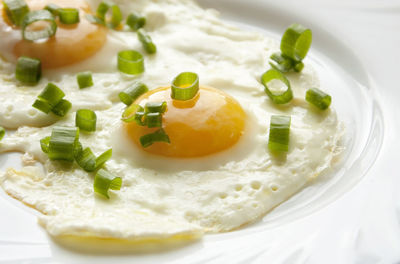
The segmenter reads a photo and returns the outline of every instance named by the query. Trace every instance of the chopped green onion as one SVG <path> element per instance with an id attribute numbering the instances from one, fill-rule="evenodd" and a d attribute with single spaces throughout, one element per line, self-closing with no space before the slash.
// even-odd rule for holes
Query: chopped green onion
<path id="1" fill-rule="evenodd" d="M 302 62 L 296 62 L 294 66 L 294 71 L 296 72 L 300 72 L 302 71 L 304 67 L 304 63 Z"/>
<path id="2" fill-rule="evenodd" d="M 121 101 L 125 104 L 129 106 L 130 105 L 140 96 L 148 91 L 148 87 L 144 84 L 140 82 L 136 82 L 135 84 L 129 87 L 123 91 L 119 93 L 119 97 Z"/>
<path id="3" fill-rule="evenodd" d="M 173 81 L 171 87 L 171 98 L 177 100 L 184 100 L 182 101 L 193 99 L 191 98 L 195 97 L 199 90 L 199 78 L 197 74 L 196 73 L 188 72 L 183 72 L 178 75 Z"/>
<path id="4" fill-rule="evenodd" d="M 38 83 L 41 77 L 41 61 L 37 59 L 22 56 L 18 58 L 15 76 L 16 74 L 16 79 L 23 83 L 33 85 Z"/>
<path id="5" fill-rule="evenodd" d="M 37 108 L 39 110 L 47 114 L 48 113 L 62 100 L 65 95 L 63 91 L 55 85 L 52 83 L 48 83 L 48 84 L 42 92 L 38 95 L 38 99 L 34 102 L 33 107 Z"/>
<path id="6" fill-rule="evenodd" d="M 277 53 L 273 53 L 270 58 L 272 60 L 269 62 L 272 67 L 282 72 L 289 72 L 292 68 L 293 70 L 293 61 L 292 59 L 285 56 L 278 52 Z"/>
<path id="7" fill-rule="evenodd" d="M 62 99 L 57 105 L 52 108 L 52 112 L 56 115 L 62 117 L 64 117 L 71 108 L 72 106 L 71 102 L 67 101 L 69 100 Z"/>
<path id="8" fill-rule="evenodd" d="M 134 120 L 137 124 L 141 126 L 145 126 L 146 124 L 144 118 L 145 120 L 146 113 L 143 111 L 137 111 L 135 114 Z"/>
<path id="9" fill-rule="evenodd" d="M 75 120 L 76 126 L 80 128 L 80 130 L 91 132 L 96 131 L 96 125 L 97 117 L 94 111 L 87 109 L 81 109 L 76 112 L 76 118 Z"/>
<path id="10" fill-rule="evenodd" d="M 286 30 L 281 40 L 281 44 L 280 48 L 283 54 L 296 61 L 300 61 L 304 59 L 307 54 L 312 42 L 312 31 L 299 24 L 292 24 Z"/>
<path id="11" fill-rule="evenodd" d="M 269 138 L 268 147 L 271 151 L 286 152 L 288 151 L 289 141 L 290 128 L 291 118 L 290 116 L 274 115 L 272 117 L 271 115 Z"/>
<path id="12" fill-rule="evenodd" d="M 120 190 L 120 189 L 122 185 L 122 180 L 120 177 L 116 177 L 112 174 L 104 169 L 100 169 L 96 174 L 95 176 L 94 183 L 94 191 L 99 194 L 105 196 L 103 197 L 109 198 L 108 190 L 110 189 L 115 190 Z"/>
<path id="13" fill-rule="evenodd" d="M 0 126 L 0 142 L 2 140 L 5 134 L 5 129 L 4 128 Z"/>
<path id="14" fill-rule="evenodd" d="M 85 72 L 78 73 L 77 77 L 77 81 L 80 89 L 81 89 L 93 86 L 93 82 L 92 73 L 89 71 Z"/>
<path id="15" fill-rule="evenodd" d="M 75 157 L 75 159 L 80 167 L 85 170 L 85 171 L 90 172 L 94 171 L 96 168 L 96 158 L 90 148 L 85 148 L 85 149 L 79 152 Z"/>
<path id="16" fill-rule="evenodd" d="M 162 127 L 162 115 L 160 112 L 156 112 L 154 113 L 146 113 L 145 116 L 145 122 L 147 126 L 147 127 L 151 128 L 158 127 Z"/>
<path id="17" fill-rule="evenodd" d="M 24 0 L 3 0 L 3 4 L 7 15 L 9 19 L 14 25 L 19 26 L 22 24 L 22 21 L 25 15 L 29 12 L 29 8 Z"/>
<path id="18" fill-rule="evenodd" d="M 52 83 L 49 83 L 42 92 L 38 95 L 38 99 L 34 103 L 32 106 L 41 111 L 47 114 L 51 111 L 55 114 L 62 117 L 66 115 L 66 114 L 72 106 L 70 102 L 62 98 L 65 96 L 63 91 L 58 87 Z"/>
<path id="19" fill-rule="evenodd" d="M 47 39 L 55 35 L 57 29 L 57 25 L 54 17 L 50 11 L 46 10 L 36 10 L 38 11 L 33 11 L 26 14 L 23 20 L 22 25 L 22 35 L 25 40 L 34 41 L 43 39 Z M 48 26 L 40 30 L 29 30 L 27 26 L 39 21 L 48 21 Z"/>
<path id="20" fill-rule="evenodd" d="M 167 107 L 167 102 L 165 101 L 161 102 L 147 102 L 145 106 L 145 112 L 148 113 L 157 113 L 155 112 L 164 113 L 166 111 Z"/>
<path id="21" fill-rule="evenodd" d="M 145 25 L 146 21 L 146 18 L 135 13 L 131 13 L 127 18 L 126 23 L 132 30 L 137 30 L 141 28 Z"/>
<path id="22" fill-rule="evenodd" d="M 41 148 L 44 153 L 48 153 L 49 151 L 49 144 L 51 137 L 49 136 L 47 137 L 46 137 L 40 140 L 40 142 Z"/>
<path id="23" fill-rule="evenodd" d="M 97 15 L 103 22 L 103 23 L 108 25 L 113 28 L 115 28 L 119 26 L 123 18 L 122 15 L 121 11 L 118 5 L 110 1 L 104 1 L 98 6 L 97 11 Z M 111 19 L 110 21 L 106 21 L 106 14 L 110 9 L 111 7 Z"/>
<path id="24" fill-rule="evenodd" d="M 155 53 L 157 49 L 151 38 L 143 28 L 140 28 L 137 32 L 138 38 L 141 43 L 142 43 L 143 47 L 147 53 L 152 54 L 154 54 Z"/>
<path id="25" fill-rule="evenodd" d="M 98 157 L 96 159 L 96 169 L 98 169 L 104 165 L 106 161 L 107 162 L 112 156 L 112 149 L 110 149 L 108 150 L 103 153 Z"/>
<path id="26" fill-rule="evenodd" d="M 144 72 L 144 60 L 143 56 L 139 52 L 132 50 L 126 50 L 118 53 L 118 70 L 124 73 L 133 75 L 138 74 L 140 74 Z"/>
<path id="27" fill-rule="evenodd" d="M 145 136 L 140 137 L 140 141 L 141 145 L 145 148 L 150 146 L 154 143 L 159 142 L 163 142 L 170 143 L 170 141 L 169 136 L 165 133 L 164 129 L 160 129 L 156 131 L 156 132 L 144 135 Z"/>
<path id="28" fill-rule="evenodd" d="M 57 5 L 52 3 L 49 4 L 44 8 L 53 14 L 53 16 L 58 16 L 59 14 L 58 10 L 61 8 Z"/>
<path id="29" fill-rule="evenodd" d="M 48 103 L 52 106 L 54 106 L 57 104 L 64 98 L 65 94 L 59 87 L 52 83 L 48 83 L 44 90 L 38 95 L 38 98 Z"/>
<path id="30" fill-rule="evenodd" d="M 125 122 L 130 122 L 135 121 L 135 116 L 136 112 L 140 111 L 144 111 L 143 107 L 137 104 L 131 104 L 130 106 L 126 108 L 122 115 L 122 116 L 121 120 Z"/>
<path id="31" fill-rule="evenodd" d="M 328 108 L 330 106 L 331 102 L 331 96 L 316 88 L 311 88 L 313 89 L 309 89 L 306 93 L 306 101 L 308 101 L 308 102 L 322 110 L 324 110 Z"/>
<path id="32" fill-rule="evenodd" d="M 76 24 L 80 22 L 79 11 L 78 9 L 74 8 L 60 8 L 58 9 L 59 19 L 62 24 L 66 24 L 70 25 L 72 24 Z"/>
<path id="33" fill-rule="evenodd" d="M 75 151 L 77 143 L 79 139 L 79 129 L 74 127 L 61 127 L 57 126 L 53 128 L 50 140 L 49 142 L 48 155 L 51 160 L 61 160 L 70 161 L 70 162 L 74 161 L 75 155 Z"/>
<path id="34" fill-rule="evenodd" d="M 276 104 L 283 104 L 287 103 L 291 101 L 293 97 L 293 95 L 289 81 L 280 71 L 274 69 L 270 69 L 262 75 L 261 79 L 261 83 L 265 86 L 265 91 L 271 100 Z M 283 92 L 278 94 L 274 94 L 268 87 L 268 83 L 275 79 L 281 81 L 286 85 L 287 89 Z"/>

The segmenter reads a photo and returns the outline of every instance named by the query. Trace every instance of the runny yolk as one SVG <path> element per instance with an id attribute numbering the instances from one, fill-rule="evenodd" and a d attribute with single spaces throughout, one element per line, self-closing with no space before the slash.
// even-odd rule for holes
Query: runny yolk
<path id="1" fill-rule="evenodd" d="M 142 147 L 139 140 L 141 136 L 156 131 L 158 128 L 148 128 L 144 126 L 139 126 L 135 122 L 125 123 L 125 128 L 131 140 L 141 148 L 148 152 L 159 155 L 171 157 L 199 157 L 215 153 L 231 147 L 238 141 L 244 132 L 246 115 L 239 103 L 230 96 L 223 92 L 213 88 L 207 87 L 200 87 L 199 93 L 192 99 L 187 101 L 183 101 L 173 100 L 170 95 L 170 87 L 163 87 L 148 92 L 137 99 L 135 103 L 144 106 L 148 102 L 167 102 L 167 110 L 163 115 L 162 126 L 168 136 L 169 136 L 171 143 L 157 142 L 146 148 Z"/>
<path id="2" fill-rule="evenodd" d="M 16 57 L 25 56 L 41 59 L 43 68 L 57 68 L 73 64 L 84 60 L 92 56 L 102 48 L 105 43 L 107 30 L 105 27 L 90 23 L 84 16 L 91 13 L 90 7 L 84 0 L 28 0 L 27 3 L 31 11 L 43 9 L 46 5 L 51 3 L 63 7 L 75 8 L 79 9 L 80 17 L 80 22 L 73 25 L 65 25 L 56 20 L 58 27 L 55 36 L 43 42 L 33 42 L 21 39 L 13 48 L 13 52 Z M 5 12 L 2 13 L 4 17 Z"/>

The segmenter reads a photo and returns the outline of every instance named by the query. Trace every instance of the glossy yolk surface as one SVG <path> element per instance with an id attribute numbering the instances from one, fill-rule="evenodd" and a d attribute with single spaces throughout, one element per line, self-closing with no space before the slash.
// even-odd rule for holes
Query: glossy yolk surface
<path id="1" fill-rule="evenodd" d="M 245 126 L 246 115 L 238 102 L 227 94 L 213 88 L 205 87 L 201 87 L 199 92 L 193 99 L 186 101 L 173 100 L 170 96 L 170 87 L 163 87 L 151 91 L 138 98 L 135 103 L 139 104 L 144 107 L 147 102 L 167 102 L 167 110 L 163 115 L 163 127 L 170 139 L 171 143 L 157 142 L 146 148 L 142 147 L 139 140 L 141 136 L 156 131 L 158 128 L 149 128 L 137 125 L 135 122 L 125 123 L 125 127 L 130 138 L 140 148 L 148 152 L 159 155 L 171 157 L 200 157 L 218 152 L 233 146 L 239 139 L 244 132 Z"/>
<path id="2" fill-rule="evenodd" d="M 73 25 L 66 25 L 62 24 L 56 19 L 58 27 L 55 36 L 43 42 L 33 42 L 21 39 L 13 48 L 13 52 L 16 57 L 25 56 L 41 59 L 43 68 L 55 68 L 73 64 L 89 58 L 102 48 L 106 40 L 106 28 L 89 22 L 84 16 L 90 13 L 90 7 L 85 1 L 81 0 L 28 0 L 27 3 L 31 11 L 43 9 L 46 5 L 51 3 L 63 7 L 78 8 L 80 15 L 80 22 Z"/>

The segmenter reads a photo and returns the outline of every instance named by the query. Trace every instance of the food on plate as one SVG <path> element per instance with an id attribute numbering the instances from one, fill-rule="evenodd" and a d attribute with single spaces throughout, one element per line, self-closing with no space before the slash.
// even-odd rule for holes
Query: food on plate
<path id="1" fill-rule="evenodd" d="M 68 30 L 92 29 L 96 43 L 90 45 L 90 52 L 81 54 L 78 59 L 64 60 L 61 56 L 57 65 L 43 61 L 42 75 L 37 85 L 29 86 L 17 81 L 12 73 L 17 61 L 12 50 L 22 40 L 13 37 L 18 29 L 2 17 L 0 31 L 8 40 L 0 48 L 3 58 L 0 63 L 0 125 L 18 129 L 0 143 L 0 152 L 15 151 L 23 153 L 23 169 L 9 168 L 0 174 L 1 186 L 8 194 L 41 212 L 40 222 L 51 235 L 108 238 L 138 241 L 199 238 L 203 233 L 230 231 L 255 221 L 302 189 L 306 184 L 331 167 L 334 159 L 341 151 L 340 141 L 343 129 L 331 104 L 331 97 L 320 87 L 317 74 L 305 58 L 311 43 L 311 31 L 297 23 L 288 28 L 281 43 L 255 32 L 244 31 L 221 21 L 216 10 L 204 10 L 191 1 L 122 1 L 95 3 L 88 1 L 33 1 L 27 1 L 29 8 L 34 9 L 39 2 L 53 14 L 61 11 L 53 5 L 62 7 L 74 24 L 66 26 L 57 20 L 58 27 L 55 33 L 42 43 L 58 42 L 59 27 Z M 57 107 L 63 99 L 72 104 L 60 114 Z M 30 54 L 17 54 L 34 58 L 39 49 Z M 75 12 L 67 8 L 79 9 L 79 22 Z M 121 16 L 128 16 L 126 26 Z M 98 6 L 96 14 L 89 9 Z"/>

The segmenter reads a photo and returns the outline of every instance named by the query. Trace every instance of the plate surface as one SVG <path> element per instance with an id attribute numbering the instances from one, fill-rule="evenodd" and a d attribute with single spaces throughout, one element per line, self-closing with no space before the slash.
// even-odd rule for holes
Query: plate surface
<path id="1" fill-rule="evenodd" d="M 400 39 L 398 32 L 400 25 L 400 5 L 393 1 L 325 1 L 321 4 L 318 0 L 287 1 L 200 0 L 202 7 L 215 8 L 221 12 L 222 18 L 247 29 L 260 31 L 279 39 L 286 26 L 296 21 L 313 29 L 314 41 L 307 63 L 313 64 L 320 77 L 321 85 L 334 97 L 334 107 L 346 125 L 345 145 L 346 149 L 344 157 L 329 175 L 321 178 L 264 217 L 259 223 L 234 232 L 207 236 L 198 242 L 173 250 L 143 254 L 106 255 L 102 254 L 83 254 L 61 247 L 50 239 L 36 221 L 37 212 L 28 208 L 1 192 L 0 211 L 3 216 L 0 220 L 0 263 L 84 263 L 109 263 L 113 261 L 120 263 L 220 263 L 358 263 L 400 263 L 400 195 L 396 188 L 400 185 L 400 177 L 396 177 L 396 165 L 400 160 L 397 154 L 400 144 L 396 139 L 400 133 L 399 107 L 400 91 L 395 81 L 398 67 Z M 17 154 L 0 158 L 0 168 L 19 163 Z"/>

